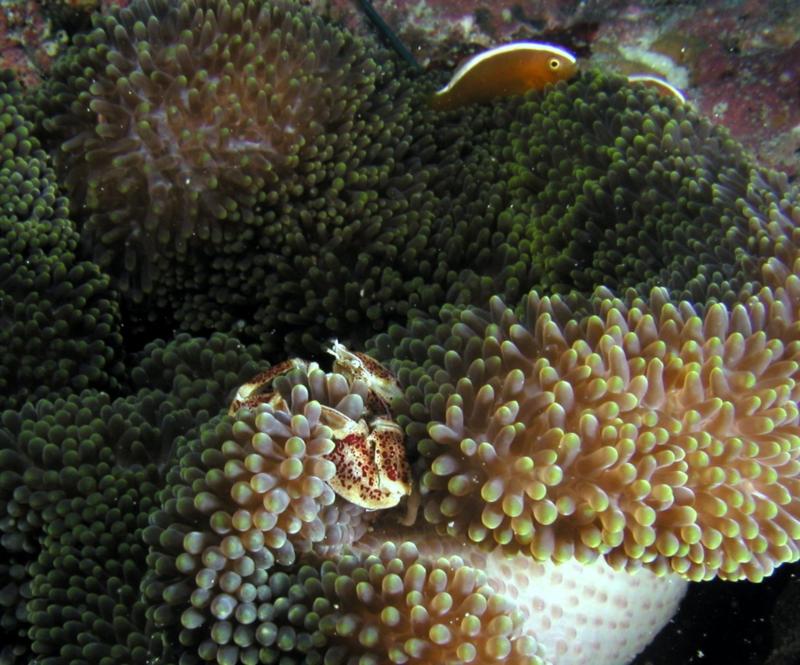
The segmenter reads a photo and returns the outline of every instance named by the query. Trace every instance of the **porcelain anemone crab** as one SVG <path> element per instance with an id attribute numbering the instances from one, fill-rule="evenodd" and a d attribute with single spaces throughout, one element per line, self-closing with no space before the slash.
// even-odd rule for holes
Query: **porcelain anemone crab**
<path id="1" fill-rule="evenodd" d="M 403 431 L 393 420 L 390 410 L 391 400 L 403 394 L 394 376 L 376 360 L 363 353 L 350 351 L 335 340 L 328 351 L 334 356 L 333 371 L 342 375 L 350 384 L 361 380 L 367 387 L 364 418 L 357 420 L 331 406 L 321 404 L 321 419 L 330 430 L 335 447 L 326 457 L 336 465 L 336 474 L 329 482 L 333 491 L 345 499 L 368 510 L 392 508 L 412 492 L 411 472 L 406 456 Z M 284 398 L 273 386 L 275 379 L 296 370 L 310 372 L 318 368 L 318 364 L 297 358 L 291 358 L 275 365 L 240 386 L 229 408 L 229 415 L 234 415 L 241 407 L 256 408 L 265 402 L 274 408 L 281 408 Z"/>

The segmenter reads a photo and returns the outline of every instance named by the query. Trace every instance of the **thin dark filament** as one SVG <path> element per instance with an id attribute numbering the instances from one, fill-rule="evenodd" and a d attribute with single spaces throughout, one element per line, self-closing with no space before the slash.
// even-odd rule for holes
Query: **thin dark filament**
<path id="1" fill-rule="evenodd" d="M 384 40 L 408 63 L 417 71 L 422 71 L 422 68 L 411 53 L 402 42 L 397 35 L 388 25 L 378 13 L 370 0 L 359 0 L 360 5 L 367 16 L 377 29 Z"/>

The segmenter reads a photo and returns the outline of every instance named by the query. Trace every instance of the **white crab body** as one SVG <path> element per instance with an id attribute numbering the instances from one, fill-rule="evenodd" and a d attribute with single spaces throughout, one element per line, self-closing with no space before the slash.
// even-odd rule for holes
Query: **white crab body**
<path id="1" fill-rule="evenodd" d="M 368 387 L 364 403 L 366 418 L 356 420 L 331 406 L 321 405 L 322 422 L 331 429 L 331 438 L 335 445 L 334 450 L 325 457 L 336 465 L 336 474 L 329 482 L 332 489 L 341 497 L 368 510 L 392 508 L 412 492 L 411 470 L 407 460 L 402 429 L 391 419 L 390 408 L 391 401 L 403 394 L 393 375 L 378 362 L 366 354 L 350 351 L 336 341 L 329 351 L 334 357 L 333 370 L 344 377 L 350 384 L 358 380 Z M 276 409 L 289 408 L 283 397 L 273 386 L 275 379 L 296 369 L 312 372 L 318 365 L 295 357 L 277 364 L 240 386 L 229 408 L 228 415 L 234 415 L 241 407 L 256 408 L 261 404 L 268 404 Z"/>
<path id="2" fill-rule="evenodd" d="M 336 474 L 329 482 L 335 492 L 352 503 L 371 510 L 390 508 L 396 506 L 402 498 L 411 494 L 411 474 L 405 453 L 403 432 L 397 424 L 390 420 L 376 417 L 369 424 L 363 419 L 356 421 L 330 407 L 322 407 L 322 421 L 331 428 L 335 449 L 325 457 L 336 465 Z"/>

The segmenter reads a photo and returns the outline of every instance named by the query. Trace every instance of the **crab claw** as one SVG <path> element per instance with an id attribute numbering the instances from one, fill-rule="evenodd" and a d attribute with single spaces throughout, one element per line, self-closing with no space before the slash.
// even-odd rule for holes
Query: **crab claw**
<path id="1" fill-rule="evenodd" d="M 348 350 L 345 346 L 334 339 L 327 352 L 334 356 L 333 370 L 345 376 L 351 382 L 357 380 L 363 381 L 369 388 L 366 407 L 373 413 L 390 413 L 389 406 L 392 400 L 402 396 L 403 392 L 393 374 L 379 362 L 367 354 Z"/>
<path id="2" fill-rule="evenodd" d="M 407 463 L 402 430 L 390 420 L 377 419 L 368 426 L 364 420 L 355 421 L 330 407 L 323 407 L 324 422 L 331 428 L 335 449 L 325 457 L 336 466 L 336 474 L 329 482 L 333 490 L 339 495 L 352 503 L 370 510 L 386 509 L 396 506 L 403 497 L 411 493 L 410 469 Z"/>
<path id="3" fill-rule="evenodd" d="M 281 362 L 260 373 L 239 387 L 235 396 L 229 407 L 228 415 L 233 415 L 244 406 L 253 407 L 263 403 L 271 403 L 277 407 L 276 401 L 282 399 L 279 395 L 272 392 L 271 390 L 274 379 L 295 369 L 309 369 L 307 361 L 297 358 L 292 358 Z"/>
<path id="4" fill-rule="evenodd" d="M 370 422 L 371 432 L 369 438 L 370 443 L 374 446 L 374 457 L 382 488 L 396 497 L 395 505 L 402 497 L 409 496 L 412 491 L 412 481 L 411 470 L 407 460 L 403 430 L 393 421 L 378 417 Z"/>

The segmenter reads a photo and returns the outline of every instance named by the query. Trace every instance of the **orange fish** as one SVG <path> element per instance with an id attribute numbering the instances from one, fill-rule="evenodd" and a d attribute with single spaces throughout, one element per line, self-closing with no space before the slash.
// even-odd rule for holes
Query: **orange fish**
<path id="1" fill-rule="evenodd" d="M 634 83 L 638 83 L 645 85 L 654 89 L 665 96 L 671 96 L 676 98 L 682 103 L 686 102 L 685 97 L 681 91 L 665 80 L 651 75 L 643 74 L 635 74 L 627 77 L 629 82 Z"/>
<path id="2" fill-rule="evenodd" d="M 577 68 L 575 56 L 564 49 L 550 44 L 531 42 L 514 42 L 497 47 L 473 56 L 458 68 L 449 83 L 430 98 L 430 106 L 436 110 L 452 110 L 468 104 L 489 102 L 499 97 L 520 94 L 533 90 L 540 90 L 549 84 L 568 79 L 575 75 Z"/>

